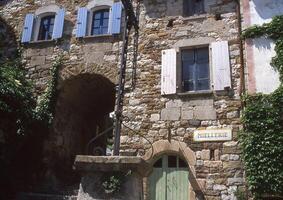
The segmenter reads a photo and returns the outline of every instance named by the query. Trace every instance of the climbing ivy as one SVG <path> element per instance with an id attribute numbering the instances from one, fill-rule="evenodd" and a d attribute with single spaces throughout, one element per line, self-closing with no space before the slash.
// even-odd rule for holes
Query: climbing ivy
<path id="1" fill-rule="evenodd" d="M 18 58 L 16 61 L 11 62 L 7 62 L 4 64 L 0 64 L 0 115 L 2 123 L 0 125 L 0 131 L 5 129 L 6 131 L 13 130 L 18 134 L 24 134 L 24 130 L 28 124 L 34 117 L 34 113 L 33 109 L 35 105 L 35 101 L 32 94 L 32 84 L 27 79 L 26 81 L 25 72 Z"/>
<path id="2" fill-rule="evenodd" d="M 36 108 L 37 118 L 39 120 L 43 122 L 47 125 L 50 126 L 52 123 L 54 117 L 55 107 L 57 96 L 58 72 L 59 73 L 60 66 L 62 65 L 63 57 L 59 56 L 52 65 L 51 70 L 51 78 L 47 85 L 47 87 L 45 93 L 39 98 L 39 102 Z"/>
<path id="3" fill-rule="evenodd" d="M 262 199 L 264 195 L 283 195 L 283 113 L 283 16 L 275 16 L 270 23 L 266 23 L 261 26 L 254 26 L 247 29 L 242 34 L 244 38 L 248 38 L 267 37 L 273 39 L 275 43 L 275 49 L 276 55 L 272 59 L 271 65 L 279 74 L 281 82 L 279 88 L 269 95 L 262 94 L 250 95 L 246 95 L 243 99 L 245 106 L 243 113 L 242 120 L 244 125 L 244 129 L 240 136 L 240 143 L 242 147 L 243 156 L 249 187 L 255 199 Z"/>

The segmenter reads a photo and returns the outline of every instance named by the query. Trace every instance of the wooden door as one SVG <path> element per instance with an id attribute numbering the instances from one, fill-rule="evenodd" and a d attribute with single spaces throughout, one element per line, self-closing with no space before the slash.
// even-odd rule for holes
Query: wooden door
<path id="1" fill-rule="evenodd" d="M 165 155 L 155 163 L 153 167 L 153 171 L 149 178 L 150 200 L 189 200 L 189 183 L 188 174 L 189 176 L 187 164 L 180 158 L 177 156 Z"/>

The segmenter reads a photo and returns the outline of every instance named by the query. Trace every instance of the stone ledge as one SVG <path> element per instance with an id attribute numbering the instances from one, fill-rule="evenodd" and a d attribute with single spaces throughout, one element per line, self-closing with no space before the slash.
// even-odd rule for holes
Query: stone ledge
<path id="1" fill-rule="evenodd" d="M 77 155 L 74 164 L 74 169 L 78 171 L 86 172 L 97 171 L 105 172 L 110 171 L 117 171 L 130 170 L 128 169 L 134 170 L 141 173 L 147 168 L 147 164 L 146 163 L 141 157 L 131 156 L 95 156 Z"/>

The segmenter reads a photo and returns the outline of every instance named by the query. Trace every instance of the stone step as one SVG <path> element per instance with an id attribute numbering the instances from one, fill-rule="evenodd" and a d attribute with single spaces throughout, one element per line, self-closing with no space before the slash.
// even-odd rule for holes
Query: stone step
<path id="1" fill-rule="evenodd" d="M 50 194 L 34 193 L 22 193 L 18 196 L 17 200 L 77 200 L 77 196 L 73 195 L 64 195 Z"/>

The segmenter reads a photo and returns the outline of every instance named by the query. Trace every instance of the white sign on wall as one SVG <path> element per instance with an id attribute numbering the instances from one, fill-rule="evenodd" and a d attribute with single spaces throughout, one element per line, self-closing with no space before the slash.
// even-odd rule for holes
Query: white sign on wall
<path id="1" fill-rule="evenodd" d="M 207 129 L 205 130 L 195 130 L 194 133 L 194 141 L 202 142 L 207 141 L 227 141 L 232 140 L 232 129 Z"/>

